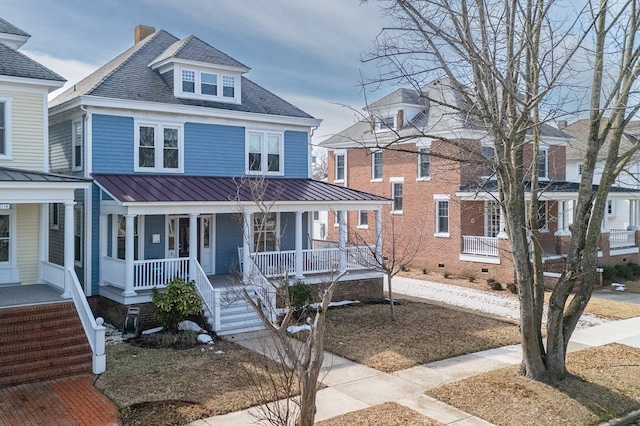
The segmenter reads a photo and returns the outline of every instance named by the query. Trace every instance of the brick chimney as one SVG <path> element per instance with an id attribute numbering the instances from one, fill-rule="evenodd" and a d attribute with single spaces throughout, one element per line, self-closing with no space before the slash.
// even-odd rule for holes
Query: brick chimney
<path id="1" fill-rule="evenodd" d="M 149 36 L 155 33 L 155 28 L 150 26 L 141 25 L 137 25 L 134 30 L 134 44 L 136 44 L 143 40 Z"/>
<path id="2" fill-rule="evenodd" d="M 398 130 L 403 128 L 404 126 L 404 110 L 400 109 L 397 113 L 396 127 Z"/>

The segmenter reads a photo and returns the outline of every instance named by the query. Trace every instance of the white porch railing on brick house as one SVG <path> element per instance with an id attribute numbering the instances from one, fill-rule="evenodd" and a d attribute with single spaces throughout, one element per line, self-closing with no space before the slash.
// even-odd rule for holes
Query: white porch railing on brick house
<path id="1" fill-rule="evenodd" d="M 465 254 L 498 257 L 499 253 L 498 246 L 498 237 L 465 236 L 463 237 L 463 244 L 462 253 Z"/>
<path id="2" fill-rule="evenodd" d="M 612 229 L 609 233 L 609 239 L 610 249 L 614 249 L 630 247 L 636 247 L 635 238 L 635 230 L 629 230 L 631 231 L 623 230 L 616 230 Z"/>

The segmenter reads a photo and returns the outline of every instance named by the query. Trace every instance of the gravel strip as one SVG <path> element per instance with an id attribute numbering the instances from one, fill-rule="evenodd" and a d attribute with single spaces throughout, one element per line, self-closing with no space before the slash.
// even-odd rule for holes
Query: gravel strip
<path id="1" fill-rule="evenodd" d="M 394 294 L 411 296 L 440 302 L 492 314 L 501 317 L 519 320 L 519 303 L 517 297 L 505 296 L 463 287 L 396 276 L 392 282 Z M 590 314 L 583 314 L 576 328 L 587 328 L 609 322 L 609 320 L 600 318 Z M 543 322 L 546 322 L 547 310 L 545 305 L 543 317 Z M 385 278 L 385 290 L 387 290 L 387 284 Z"/>

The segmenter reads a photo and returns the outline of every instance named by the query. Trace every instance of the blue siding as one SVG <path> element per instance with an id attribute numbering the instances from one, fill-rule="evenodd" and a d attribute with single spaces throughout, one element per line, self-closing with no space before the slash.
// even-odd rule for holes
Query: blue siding
<path id="1" fill-rule="evenodd" d="M 308 132 L 292 131 L 285 131 L 284 136 L 284 161 L 285 177 L 290 178 L 307 178 L 309 175 L 308 171 L 309 159 Z"/>
<path id="2" fill-rule="evenodd" d="M 49 153 L 50 171 L 53 173 L 69 173 L 71 170 L 71 151 L 72 129 L 72 124 L 70 120 L 66 120 L 49 127 Z"/>
<path id="3" fill-rule="evenodd" d="M 189 123 L 185 123 L 184 127 L 185 151 L 185 174 L 196 175 L 238 176 L 244 174 L 245 136 L 245 127 Z"/>
<path id="4" fill-rule="evenodd" d="M 144 227 L 145 231 L 144 242 L 144 259 L 161 259 L 165 257 L 165 216 L 161 215 L 153 215 L 151 216 L 145 216 L 145 220 Z M 153 243 L 153 234 L 160 234 L 160 243 Z"/>
<path id="5" fill-rule="evenodd" d="M 92 116 L 92 126 L 93 172 L 98 173 L 133 173 L 134 165 L 134 120 L 130 117 L 125 117 L 96 114 Z"/>
<path id="6" fill-rule="evenodd" d="M 230 214 L 216 214 L 216 248 L 215 269 L 217 274 L 222 275 L 229 273 L 232 266 L 238 267 L 238 247 L 243 245 L 242 224 L 237 220 L 238 215 Z"/>

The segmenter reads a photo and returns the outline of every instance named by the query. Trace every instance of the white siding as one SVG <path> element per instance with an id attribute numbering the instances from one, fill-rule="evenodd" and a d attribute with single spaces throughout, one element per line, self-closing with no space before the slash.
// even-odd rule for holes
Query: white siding
<path id="1" fill-rule="evenodd" d="M 20 277 L 22 284 L 32 284 L 37 282 L 38 262 L 39 209 L 39 204 L 18 204 L 16 217 L 17 219 L 17 239 L 15 240 L 17 244 L 17 266 L 20 273 Z"/>

